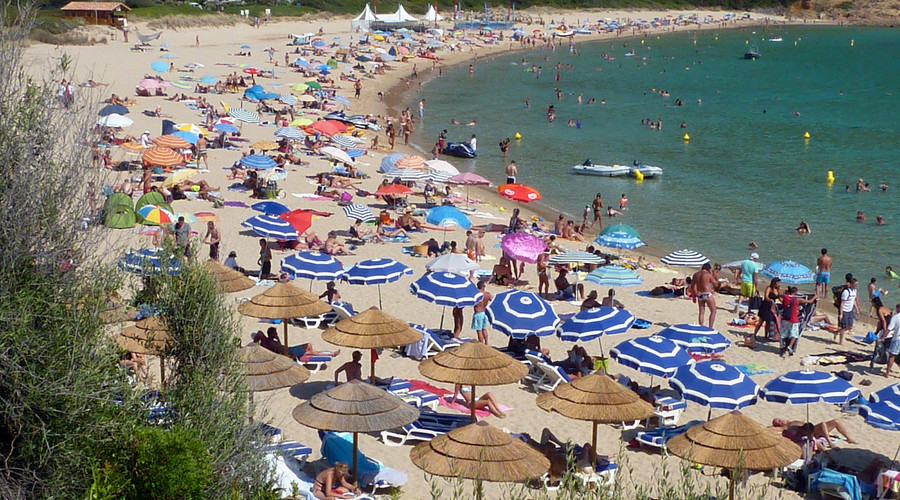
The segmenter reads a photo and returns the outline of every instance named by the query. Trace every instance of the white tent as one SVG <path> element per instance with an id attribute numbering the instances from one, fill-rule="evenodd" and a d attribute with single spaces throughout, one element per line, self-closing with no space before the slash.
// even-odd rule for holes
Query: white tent
<path id="1" fill-rule="evenodd" d="M 435 9 L 432 3 L 429 7 L 428 11 L 422 19 L 423 20 L 432 22 L 441 21 L 444 19 L 443 16 L 439 15 Z"/>
<path id="2" fill-rule="evenodd" d="M 363 12 L 355 18 L 351 20 L 351 28 L 354 32 L 358 30 L 362 32 L 368 31 L 372 21 L 378 20 L 377 18 L 370 8 L 369 4 L 367 3 Z"/>
<path id="3" fill-rule="evenodd" d="M 416 21 L 417 19 L 409 14 L 404 8 L 402 4 L 399 4 L 398 9 L 394 14 L 386 15 L 380 15 L 376 18 L 380 21 L 390 23 L 399 23 L 412 21 Z"/>

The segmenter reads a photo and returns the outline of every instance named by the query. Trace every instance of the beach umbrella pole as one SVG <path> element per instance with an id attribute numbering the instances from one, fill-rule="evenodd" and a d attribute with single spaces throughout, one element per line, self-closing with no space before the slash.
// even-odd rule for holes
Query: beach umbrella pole
<path id="1" fill-rule="evenodd" d="M 382 300 L 381 292 L 380 288 L 380 284 L 377 285 L 378 289 L 379 307 L 379 309 L 383 311 Z"/>
<path id="2" fill-rule="evenodd" d="M 282 319 L 282 320 L 284 324 L 284 345 L 283 343 L 284 354 L 287 355 L 288 353 L 288 323 L 287 319 Z"/>
<path id="3" fill-rule="evenodd" d="M 358 470 L 358 433 L 354 431 L 353 436 L 353 458 L 352 463 L 353 479 L 355 484 L 359 485 Z"/>
<path id="4" fill-rule="evenodd" d="M 370 383 L 375 386 L 375 349 L 370 349 Z"/>
<path id="5" fill-rule="evenodd" d="M 591 466 L 596 468 L 597 460 L 597 442 L 598 426 L 598 422 L 594 421 L 592 423 L 592 435 L 591 462 Z"/>
<path id="6" fill-rule="evenodd" d="M 165 356 L 163 355 L 164 356 L 160 356 L 160 366 L 161 386 L 165 387 L 166 382 L 165 377 Z"/>
<path id="7" fill-rule="evenodd" d="M 446 307 L 442 307 L 442 312 L 440 324 L 439 330 L 443 330 L 443 327 L 445 312 Z"/>

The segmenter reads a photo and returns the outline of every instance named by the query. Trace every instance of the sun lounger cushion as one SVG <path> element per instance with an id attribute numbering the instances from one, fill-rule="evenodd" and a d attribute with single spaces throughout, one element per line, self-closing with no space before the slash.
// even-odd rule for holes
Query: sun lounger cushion
<path id="1" fill-rule="evenodd" d="M 684 425 L 676 427 L 664 427 L 648 431 L 640 432 L 636 435 L 636 439 L 639 443 L 654 447 L 660 448 L 665 451 L 667 441 L 673 437 L 685 433 L 689 427 L 702 423 L 700 420 L 695 420 Z"/>
<path id="2" fill-rule="evenodd" d="M 361 484 L 370 485 L 403 486 L 408 480 L 407 476 L 401 471 L 386 467 L 378 461 L 365 456 L 361 450 L 357 454 L 359 478 Z M 353 456 L 352 435 L 347 433 L 322 432 L 322 441 L 321 454 L 331 467 L 338 461 L 351 465 Z"/>

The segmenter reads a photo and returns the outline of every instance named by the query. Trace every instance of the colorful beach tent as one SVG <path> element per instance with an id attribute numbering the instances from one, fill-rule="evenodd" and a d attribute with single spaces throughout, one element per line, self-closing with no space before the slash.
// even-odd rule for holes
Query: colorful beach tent
<path id="1" fill-rule="evenodd" d="M 145 223 L 144 219 L 137 212 L 146 205 L 156 205 L 161 207 L 171 213 L 174 213 L 170 205 L 166 203 L 165 199 L 161 193 L 151 191 L 141 196 L 135 204 L 134 210 L 137 223 Z"/>
<path id="2" fill-rule="evenodd" d="M 117 229 L 131 228 L 135 226 L 136 222 L 136 217 L 132 200 L 130 196 L 120 192 L 121 193 L 115 193 L 108 197 L 104 205 L 104 209 L 105 217 L 104 222 L 107 227 Z"/>

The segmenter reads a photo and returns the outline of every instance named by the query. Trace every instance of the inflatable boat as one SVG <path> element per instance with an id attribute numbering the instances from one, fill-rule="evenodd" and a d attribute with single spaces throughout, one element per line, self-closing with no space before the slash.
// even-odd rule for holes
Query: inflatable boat
<path id="1" fill-rule="evenodd" d="M 466 143 L 456 143 L 448 142 L 445 146 L 442 152 L 444 154 L 457 157 L 468 158 L 474 158 L 477 156 L 475 151 Z"/>

